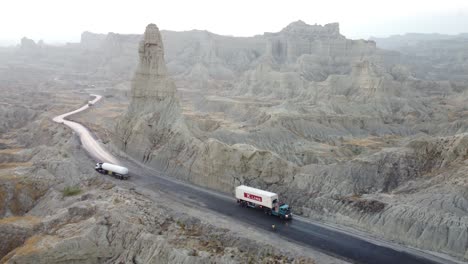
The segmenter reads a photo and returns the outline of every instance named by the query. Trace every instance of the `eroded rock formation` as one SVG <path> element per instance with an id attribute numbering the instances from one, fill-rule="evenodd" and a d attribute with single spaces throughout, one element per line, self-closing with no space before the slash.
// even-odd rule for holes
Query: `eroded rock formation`
<path id="1" fill-rule="evenodd" d="M 169 140 L 173 135 L 174 128 L 181 124 L 181 112 L 174 82 L 168 75 L 164 59 L 164 51 L 161 36 L 159 30 L 156 25 L 152 24 L 147 26 L 144 36 L 139 45 L 139 63 L 131 84 L 131 99 L 129 108 L 123 119 L 118 124 L 117 130 L 124 149 L 135 157 L 141 160 L 146 161 L 150 159 L 153 151 Z"/>
<path id="2" fill-rule="evenodd" d="M 447 253 L 466 259 L 466 225 L 465 195 L 466 182 L 457 166 L 462 160 L 442 151 L 442 145 L 433 148 L 433 138 L 420 135 L 437 135 L 456 146 L 465 144 L 456 133 L 466 132 L 466 125 L 449 116 L 461 116 L 466 97 L 449 96 L 453 90 L 447 82 L 422 80 L 415 77 L 409 68 L 398 63 L 398 56 L 377 49 L 374 41 L 350 40 L 340 34 L 338 24 L 310 25 L 297 21 L 279 32 L 243 39 L 223 37 L 205 32 L 183 32 L 188 44 L 184 47 L 180 42 L 170 46 L 169 70 L 177 74 L 173 78 L 184 87 L 177 92 L 165 65 L 161 35 L 155 26 L 148 26 L 139 49 L 140 61 L 132 83 L 130 106 L 117 127 L 118 143 L 127 153 L 150 166 L 157 168 L 173 176 L 204 186 L 231 193 L 234 186 L 242 183 L 279 192 L 291 201 L 298 212 L 310 217 L 352 226 L 419 247 Z M 440 186 L 440 179 L 444 177 L 433 165 L 432 160 L 446 160 L 450 156 L 456 161 L 441 170 L 454 172 L 448 185 Z M 438 193 L 452 193 L 443 203 L 451 206 L 434 208 L 426 187 Z M 175 41 L 177 33 L 167 32 L 166 41 Z M 432 150 L 425 154 L 423 145 Z M 229 41 L 239 44 L 236 49 Z"/>
<path id="3" fill-rule="evenodd" d="M 0 80 L 11 79 L 2 89 L 0 116 L 2 128 L 0 132 L 0 263 L 207 263 L 246 263 L 257 261 L 268 263 L 276 261 L 292 263 L 343 263 L 338 260 L 302 249 L 291 243 L 282 241 L 280 246 L 272 244 L 267 233 L 258 234 L 220 215 L 206 216 L 212 212 L 187 207 L 161 192 L 141 189 L 130 182 L 113 182 L 112 178 L 97 174 L 93 169 L 93 163 L 69 128 L 52 121 L 53 116 L 81 107 L 89 98 L 87 94 L 64 90 L 62 84 L 67 83 L 61 80 L 49 81 L 55 78 L 60 70 L 51 71 L 51 76 L 37 75 L 48 80 L 34 79 L 36 71 L 23 65 L 24 69 L 18 72 L 15 68 L 0 68 Z M 96 104 L 89 113 L 94 114 L 103 108 Z M 30 78 L 15 78 L 16 74 L 22 76 L 25 71 Z M 24 106 L 29 111 L 19 111 L 19 106 Z M 67 191 L 68 187 L 73 187 L 73 193 Z"/>
<path id="4" fill-rule="evenodd" d="M 205 31 L 194 30 L 185 32 L 160 31 L 150 25 L 145 36 L 110 33 L 105 35 L 83 34 L 82 43 L 57 47 L 45 46 L 48 55 L 38 59 L 21 51 L 16 58 L 0 50 L 0 80 L 15 96 L 0 98 L 0 165 L 7 167 L 7 179 L 0 186 L 9 195 L 1 196 L 0 214 L 23 213 L 36 205 L 39 196 L 26 185 L 16 192 L 17 180 L 9 178 L 14 171 L 9 166 L 20 168 L 27 160 L 34 164 L 30 174 L 47 182 L 61 181 L 76 185 L 91 174 L 74 157 L 80 153 L 67 151 L 70 146 L 78 148 L 78 142 L 62 147 L 60 139 L 71 137 L 62 130 L 55 131 L 49 123 L 35 121 L 38 111 L 53 111 L 50 105 L 38 102 L 49 102 L 50 91 L 54 91 L 54 105 L 59 103 L 65 89 L 100 88 L 106 99 L 89 113 L 82 113 L 81 120 L 105 142 L 114 134 L 114 142 L 136 159 L 175 177 L 229 193 L 235 185 L 242 183 L 279 192 L 292 203 L 295 213 L 368 231 L 380 236 L 421 248 L 445 253 L 467 260 L 467 225 L 466 134 L 468 130 L 465 40 L 442 40 L 401 50 L 406 54 L 381 50 L 371 41 L 345 39 L 339 32 L 339 25 L 308 25 L 299 21 L 278 32 L 243 38 L 221 36 Z M 19 229 L 19 242 L 31 233 L 28 225 L 18 229 L 9 225 L 3 229 L 6 235 Z M 35 146 L 39 149 L 9 152 L 11 138 L 17 139 L 18 148 Z M 16 91 L 31 87 L 30 100 L 22 101 Z M 79 242 L 94 236 L 80 235 Z M 31 241 L 51 241 L 50 237 Z M 132 102 L 127 110 L 127 95 Z M 49 202 L 40 208 L 48 211 Z M 19 201 L 18 211 L 13 205 Z M 1 64 L 11 59 L 11 64 Z"/>
<path id="5" fill-rule="evenodd" d="M 198 184 L 230 192 L 235 184 L 242 182 L 255 182 L 259 184 L 278 182 L 283 174 L 291 174 L 294 170 L 294 166 L 280 159 L 277 155 L 241 144 L 231 146 L 214 139 L 207 139 L 196 126 L 189 128 L 182 114 L 174 83 L 167 73 L 165 64 L 163 47 L 159 31 L 155 25 L 150 24 L 147 28 L 139 47 L 140 62 L 132 82 L 131 95 L 131 100 L 128 110 L 116 128 L 122 148 L 133 157 L 156 168 L 163 168 L 168 172 Z"/>

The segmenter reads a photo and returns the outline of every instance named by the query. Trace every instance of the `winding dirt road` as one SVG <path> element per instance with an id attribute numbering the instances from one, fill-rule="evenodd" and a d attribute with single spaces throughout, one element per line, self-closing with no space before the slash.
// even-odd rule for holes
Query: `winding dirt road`
<path id="1" fill-rule="evenodd" d="M 96 97 L 87 104 L 78 109 L 55 117 L 53 120 L 55 122 L 64 124 L 71 128 L 80 138 L 83 148 L 96 159 L 102 162 L 107 162 L 115 164 L 120 164 L 116 158 L 105 150 L 99 143 L 96 139 L 94 139 L 91 133 L 87 128 L 80 124 L 72 121 L 66 120 L 65 118 L 71 115 L 78 113 L 87 109 L 102 99 L 102 96 L 95 94 L 90 95 Z"/>

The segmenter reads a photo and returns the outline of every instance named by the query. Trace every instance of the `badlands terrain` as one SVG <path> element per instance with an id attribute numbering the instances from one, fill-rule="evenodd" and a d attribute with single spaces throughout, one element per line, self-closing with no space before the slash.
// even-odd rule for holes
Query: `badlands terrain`
<path id="1" fill-rule="evenodd" d="M 126 262 L 145 263 L 158 259 L 173 263 L 214 262 L 303 262 L 336 263 L 341 261 L 290 243 L 280 247 L 259 230 L 244 230 L 228 219 L 213 222 L 182 206 L 170 206 L 171 201 L 162 194 L 147 193 L 127 182 L 116 181 L 93 173 L 92 160 L 80 146 L 78 138 L 66 127 L 51 121 L 53 117 L 77 108 L 89 100 L 88 92 L 103 94 L 104 101 L 71 118 L 90 128 L 105 146 L 117 155 L 133 159 L 177 179 L 230 194 L 237 185 L 244 184 L 278 192 L 293 208 L 293 214 L 366 232 L 372 236 L 420 249 L 445 254 L 462 261 L 468 261 L 468 70 L 468 40 L 460 36 L 445 39 L 410 42 L 411 36 L 399 36 L 405 44 L 391 39 L 351 40 L 340 34 L 339 24 L 311 25 L 298 20 L 278 32 L 242 38 L 223 36 L 197 30 L 184 32 L 160 31 L 153 23 L 147 27 L 144 35 L 98 34 L 83 32 L 81 42 L 55 47 L 24 38 L 18 48 L 0 48 L 0 86 L 4 95 L 0 102 L 0 233 L 2 262 L 25 263 L 42 261 L 46 263 L 69 262 L 79 263 Z M 254 243 L 262 243 L 261 250 L 251 248 Z M 78 195 L 70 195 L 71 186 L 77 189 Z"/>
<path id="2" fill-rule="evenodd" d="M 53 122 L 52 118 L 80 107 L 90 100 L 88 89 L 95 90 L 94 86 L 111 87 L 115 84 L 110 76 L 88 77 L 88 73 L 69 61 L 68 52 L 80 57 L 82 51 L 67 47 L 54 47 L 26 46 L 31 41 L 23 41 L 21 48 L 1 49 L 0 79 L 2 95 L 1 101 L 0 168 L 0 263 L 342 263 L 346 262 L 286 241 L 277 241 L 270 232 L 261 231 L 255 228 L 246 228 L 233 220 L 204 209 L 196 209 L 174 201 L 173 197 L 148 191 L 130 182 L 124 182 L 97 174 L 94 170 L 94 161 L 82 148 L 78 139 L 67 126 Z M 45 56 L 43 48 L 48 50 Z"/>

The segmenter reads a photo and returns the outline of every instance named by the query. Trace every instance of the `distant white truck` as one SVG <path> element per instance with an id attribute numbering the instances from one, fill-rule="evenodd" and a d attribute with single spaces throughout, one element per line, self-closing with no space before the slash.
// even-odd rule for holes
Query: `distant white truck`
<path id="1" fill-rule="evenodd" d="M 235 192 L 235 196 L 238 204 L 244 207 L 257 208 L 262 208 L 265 214 L 278 216 L 282 219 L 292 219 L 292 214 L 289 205 L 284 203 L 280 203 L 278 198 L 278 194 L 255 188 L 243 185 L 236 187 Z"/>
<path id="2" fill-rule="evenodd" d="M 128 168 L 108 163 L 97 163 L 95 167 L 96 171 L 102 174 L 108 174 L 122 180 L 126 180 L 129 178 L 128 171 L 129 173 Z"/>

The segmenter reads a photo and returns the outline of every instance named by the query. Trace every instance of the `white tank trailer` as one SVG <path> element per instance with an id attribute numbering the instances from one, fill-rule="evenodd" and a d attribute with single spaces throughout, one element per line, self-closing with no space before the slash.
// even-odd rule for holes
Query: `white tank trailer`
<path id="1" fill-rule="evenodd" d="M 280 203 L 278 198 L 278 194 L 255 188 L 243 185 L 236 187 L 235 192 L 235 196 L 239 205 L 243 207 L 258 208 L 263 209 L 264 213 L 270 215 L 278 216 L 282 219 L 292 219 L 292 214 L 289 205 L 284 203 Z"/>
<path id="2" fill-rule="evenodd" d="M 108 163 L 97 163 L 95 167 L 96 171 L 102 174 L 106 174 L 111 175 L 119 179 L 123 180 L 127 180 L 129 177 L 128 172 L 128 168 Z"/>

